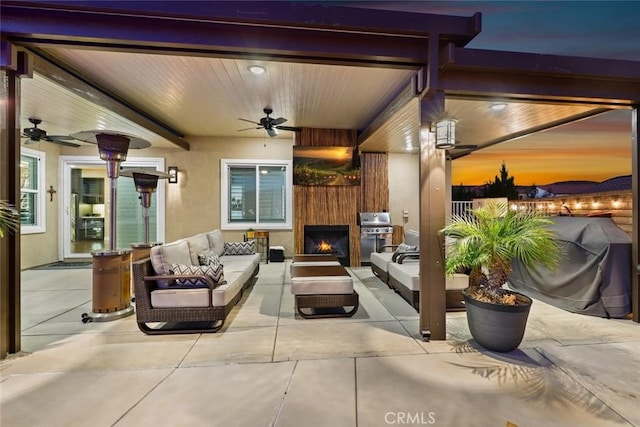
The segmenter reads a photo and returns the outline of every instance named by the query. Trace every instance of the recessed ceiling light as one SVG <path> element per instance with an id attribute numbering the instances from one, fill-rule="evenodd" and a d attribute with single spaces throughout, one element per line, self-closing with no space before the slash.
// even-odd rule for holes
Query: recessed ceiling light
<path id="1" fill-rule="evenodd" d="M 266 72 L 266 70 L 263 66 L 257 65 L 252 65 L 248 67 L 248 70 L 252 73 L 258 75 L 262 74 Z"/>
<path id="2" fill-rule="evenodd" d="M 493 103 L 490 108 L 495 111 L 504 110 L 502 109 L 506 108 L 507 104 L 503 103 Z"/>

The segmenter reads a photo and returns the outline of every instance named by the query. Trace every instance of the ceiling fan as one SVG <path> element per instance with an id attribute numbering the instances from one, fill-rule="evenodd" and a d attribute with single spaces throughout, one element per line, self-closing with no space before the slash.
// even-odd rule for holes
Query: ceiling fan
<path id="1" fill-rule="evenodd" d="M 271 108 L 267 107 L 262 110 L 267 116 L 262 118 L 257 122 L 251 120 L 240 118 L 238 119 L 240 120 L 252 123 L 258 126 L 243 129 L 239 129 L 239 131 L 242 131 L 254 129 L 265 129 L 267 133 L 270 137 L 274 137 L 278 135 L 278 130 L 297 131 L 302 129 L 297 127 L 283 126 L 280 125 L 288 120 L 282 117 L 274 119 L 269 116 L 274 112 Z"/>
<path id="2" fill-rule="evenodd" d="M 22 136 L 28 138 L 25 144 L 30 144 L 42 141 L 44 141 L 72 147 L 80 147 L 81 145 L 67 141 L 74 140 L 74 137 L 62 135 L 47 135 L 46 131 L 37 127 L 43 120 L 31 117 L 28 120 L 35 126 L 28 128 L 24 128 Z"/>

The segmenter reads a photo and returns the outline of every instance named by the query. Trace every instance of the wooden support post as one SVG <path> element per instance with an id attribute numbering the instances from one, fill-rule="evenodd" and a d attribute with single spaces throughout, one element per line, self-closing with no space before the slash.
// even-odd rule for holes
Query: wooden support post
<path id="1" fill-rule="evenodd" d="M 640 322 L 640 291 L 639 286 L 640 264 L 639 254 L 640 228 L 639 222 L 640 218 L 640 150 L 639 146 L 640 142 L 640 106 L 636 105 L 632 112 L 632 121 L 631 125 L 632 137 L 632 193 L 633 197 L 632 212 L 632 265 L 633 269 L 632 274 L 632 320 L 637 323 Z"/>
<path id="2" fill-rule="evenodd" d="M 424 340 L 446 340 L 446 303 L 445 280 L 443 261 L 443 250 L 439 232 L 445 225 L 446 182 L 445 165 L 446 152 L 435 148 L 434 136 L 430 131 L 430 126 L 436 111 L 444 112 L 444 93 L 436 92 L 423 98 L 421 102 L 421 113 L 422 123 L 420 133 L 420 288 L 420 331 Z"/>
<path id="3" fill-rule="evenodd" d="M 20 202 L 19 170 L 20 160 L 19 106 L 20 90 L 19 65 L 14 72 L 6 63 L 0 71 L 0 199 L 8 201 L 12 206 L 19 206 Z M 6 358 L 7 354 L 20 352 L 21 348 L 21 324 L 20 279 L 21 275 L 20 264 L 20 230 L 6 232 L 0 240 L 0 359 Z"/>

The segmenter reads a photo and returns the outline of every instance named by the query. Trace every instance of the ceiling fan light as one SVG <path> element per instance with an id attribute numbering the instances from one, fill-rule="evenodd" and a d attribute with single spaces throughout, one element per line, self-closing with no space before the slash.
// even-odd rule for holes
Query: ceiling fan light
<path id="1" fill-rule="evenodd" d="M 266 130 L 268 135 L 271 137 L 274 137 L 278 135 L 277 129 L 273 128 L 267 128 Z"/>
<path id="2" fill-rule="evenodd" d="M 250 65 L 248 68 L 248 69 L 252 74 L 259 75 L 263 74 L 267 71 L 266 70 L 263 66 L 257 65 Z"/>

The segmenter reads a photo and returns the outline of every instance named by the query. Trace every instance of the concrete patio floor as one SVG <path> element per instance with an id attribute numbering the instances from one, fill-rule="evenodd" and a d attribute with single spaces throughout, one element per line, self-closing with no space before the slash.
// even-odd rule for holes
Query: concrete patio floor
<path id="1" fill-rule="evenodd" d="M 82 324 L 80 314 L 91 311 L 92 269 L 54 270 L 26 270 L 22 276 L 22 302 L 23 352 L 0 362 L 0 426 L 240 426 L 370 427 L 399 425 L 476 426 L 640 426 L 640 326 L 628 320 L 596 318 L 565 312 L 535 300 L 524 340 L 518 350 L 503 354 L 479 350 L 471 340 L 464 313 L 447 313 L 448 341 L 422 342 L 418 332 L 418 316 L 414 309 L 371 273 L 369 267 L 351 268 L 362 305 L 354 318 L 305 320 L 295 315 L 290 287 L 289 262 L 262 264 L 257 283 L 246 293 L 221 332 L 214 334 L 147 336 L 137 329 L 135 315 L 109 322 Z"/>

